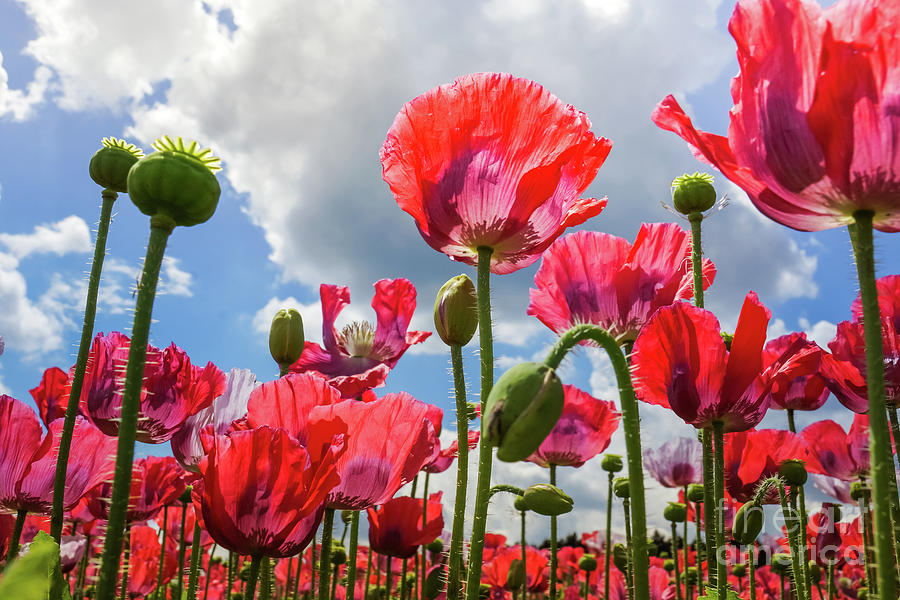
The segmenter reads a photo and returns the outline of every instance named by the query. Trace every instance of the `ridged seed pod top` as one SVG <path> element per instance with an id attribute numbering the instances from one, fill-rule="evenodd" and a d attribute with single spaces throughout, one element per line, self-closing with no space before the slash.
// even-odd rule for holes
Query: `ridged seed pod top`
<path id="1" fill-rule="evenodd" d="M 102 147 L 92 156 L 89 166 L 89 174 L 93 181 L 102 187 L 121 193 L 127 193 L 127 179 L 130 168 L 140 159 L 144 156 L 142 150 L 134 145 L 113 137 L 102 138 Z"/>
<path id="2" fill-rule="evenodd" d="M 213 172 L 219 169 L 219 159 L 211 154 L 211 149 L 200 149 L 197 142 L 192 141 L 186 147 L 181 137 L 174 141 L 166 135 L 152 144 L 157 151 L 141 159 L 131 167 L 127 179 L 129 195 L 134 204 L 145 214 L 183 226 L 192 226 L 207 221 L 215 211 L 220 193 L 220 186 Z"/>

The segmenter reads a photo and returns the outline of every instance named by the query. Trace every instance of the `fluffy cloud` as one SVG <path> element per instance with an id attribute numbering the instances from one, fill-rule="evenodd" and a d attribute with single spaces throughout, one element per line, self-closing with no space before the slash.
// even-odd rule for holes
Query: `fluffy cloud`
<path id="1" fill-rule="evenodd" d="M 55 223 L 49 224 L 42 224 L 35 227 L 33 232 L 28 234 L 0 234 L 0 244 L 6 245 L 8 253 L 18 259 L 22 259 L 33 253 L 54 253 L 59 256 L 69 253 L 78 253 L 89 252 L 92 248 L 90 232 L 84 220 L 77 216 L 72 215 Z"/>
<path id="2" fill-rule="evenodd" d="M 8 75 L 3 66 L 3 55 L 0 51 L 0 118 L 9 116 L 16 121 L 22 121 L 31 117 L 36 105 L 43 101 L 52 73 L 51 69 L 45 66 L 40 66 L 35 70 L 34 77 L 25 90 L 9 89 L 8 84 Z"/>

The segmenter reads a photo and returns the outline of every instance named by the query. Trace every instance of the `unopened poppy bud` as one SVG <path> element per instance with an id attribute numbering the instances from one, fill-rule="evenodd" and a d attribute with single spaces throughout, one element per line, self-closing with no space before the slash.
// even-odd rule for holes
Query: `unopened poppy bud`
<path id="1" fill-rule="evenodd" d="M 429 552 L 436 554 L 442 552 L 444 546 L 443 542 L 439 537 L 428 544 L 426 547 Z"/>
<path id="2" fill-rule="evenodd" d="M 704 489 L 703 485 L 699 484 L 689 484 L 687 490 L 687 500 L 696 503 L 702 503 L 704 499 Z"/>
<path id="3" fill-rule="evenodd" d="M 528 508 L 526 504 L 523 496 L 516 496 L 514 503 L 514 507 L 517 511 L 524 512 L 528 510 Z"/>
<path id="4" fill-rule="evenodd" d="M 272 320 L 269 336 L 269 345 L 270 353 L 274 361 L 281 366 L 294 364 L 300 357 L 305 343 L 302 317 L 295 308 L 278 310 Z"/>
<path id="5" fill-rule="evenodd" d="M 209 149 L 200 150 L 196 141 L 186 146 L 180 137 L 175 141 L 166 136 L 157 140 L 153 145 L 158 151 L 140 159 L 129 170 L 127 182 L 128 195 L 140 211 L 167 226 L 192 226 L 205 222 L 214 214 L 221 190 L 213 171 L 219 170 L 219 159 L 211 155 Z"/>
<path id="6" fill-rule="evenodd" d="M 346 563 L 347 559 L 347 553 L 345 548 L 342 544 L 337 544 L 332 546 L 330 558 L 333 565 L 341 565 Z"/>
<path id="7" fill-rule="evenodd" d="M 574 504 L 573 499 L 559 488 L 550 484 L 542 483 L 533 485 L 526 489 L 523 498 L 523 504 L 530 510 L 536 513 L 547 516 L 556 516 L 570 512 Z"/>
<path id="8" fill-rule="evenodd" d="M 624 545 L 620 543 L 614 544 L 612 558 L 614 564 L 622 573 L 626 572 L 628 561 L 628 554 Z"/>
<path id="9" fill-rule="evenodd" d="M 748 502 L 739 508 L 733 520 L 732 532 L 732 536 L 735 542 L 742 545 L 749 545 L 753 543 L 762 531 L 764 524 L 764 514 L 762 508 L 750 502 Z"/>
<path id="10" fill-rule="evenodd" d="M 675 523 L 682 523 L 686 521 L 687 517 L 687 506 L 683 503 L 673 502 L 669 502 L 667 506 L 664 508 L 663 515 L 666 520 Z"/>
<path id="11" fill-rule="evenodd" d="M 779 474 L 789 485 L 794 486 L 804 485 L 808 477 L 804 462 L 800 460 L 790 459 L 782 462 L 779 466 Z"/>
<path id="12" fill-rule="evenodd" d="M 520 559 L 514 559 L 510 564 L 505 587 L 512 590 L 516 590 L 520 589 L 524 581 L 525 575 L 525 566 Z"/>
<path id="13" fill-rule="evenodd" d="M 698 571 L 696 567 L 688 567 L 685 571 L 685 576 L 689 584 L 696 584 L 698 577 Z"/>
<path id="14" fill-rule="evenodd" d="M 697 172 L 692 175 L 685 174 L 675 179 L 672 183 L 673 202 L 676 210 L 684 215 L 688 215 L 694 212 L 704 212 L 713 207 L 717 198 L 716 192 L 713 183 L 714 179 L 710 174 Z"/>
<path id="15" fill-rule="evenodd" d="M 188 485 L 179 497 L 178 500 L 183 503 L 190 503 L 192 500 L 192 486 Z"/>
<path id="16" fill-rule="evenodd" d="M 468 343 L 474 335 L 478 324 L 477 307 L 477 298 L 475 286 L 467 275 L 458 275 L 445 283 L 438 292 L 434 308 L 434 317 L 435 329 L 441 339 L 448 345 L 457 345 L 462 346 Z"/>
<path id="17" fill-rule="evenodd" d="M 614 479 L 613 487 L 613 491 L 615 496 L 623 499 L 630 497 L 630 483 L 628 478 L 623 477 Z"/>
<path id="18" fill-rule="evenodd" d="M 743 578 L 746 575 L 747 569 L 746 565 L 742 564 L 736 564 L 732 566 L 731 571 L 732 575 L 739 578 Z"/>
<path id="19" fill-rule="evenodd" d="M 867 498 L 870 496 L 871 491 L 866 482 L 859 481 L 855 481 L 850 484 L 850 489 L 849 491 L 851 499 L 858 501 L 862 499 Z"/>
<path id="20" fill-rule="evenodd" d="M 595 555 L 590 553 L 587 553 L 582 555 L 579 559 L 578 564 L 579 569 L 589 572 L 593 572 L 597 569 L 598 565 L 597 559 Z"/>
<path id="21" fill-rule="evenodd" d="M 340 516 L 341 520 L 345 525 L 349 525 L 351 523 L 354 511 L 350 510 L 340 510 Z"/>
<path id="22" fill-rule="evenodd" d="M 724 343 L 726 350 L 730 352 L 734 336 L 733 334 L 724 332 L 722 331 L 720 335 Z"/>
<path id="23" fill-rule="evenodd" d="M 819 581 L 821 577 L 821 567 L 814 561 L 809 561 L 808 566 L 808 572 L 812 581 Z"/>
<path id="24" fill-rule="evenodd" d="M 498 448 L 497 458 L 506 462 L 522 461 L 536 451 L 554 427 L 562 413 L 564 402 L 564 393 L 562 383 L 552 368 L 542 363 L 527 362 L 518 364 L 505 372 L 494 385 L 487 400 L 483 441 Z"/>
<path id="25" fill-rule="evenodd" d="M 844 591 L 848 591 L 852 589 L 853 585 L 852 580 L 846 577 L 840 577 L 837 581 L 837 585 L 840 590 Z"/>
<path id="26" fill-rule="evenodd" d="M 670 559 L 665 559 L 663 563 L 663 567 L 666 571 L 670 573 L 675 570 L 674 569 L 675 567 L 675 563 L 674 559 L 668 558 Z"/>
<path id="27" fill-rule="evenodd" d="M 441 593 L 444 589 L 446 576 L 444 567 L 431 569 L 428 573 L 425 580 L 425 600 L 435 600 Z"/>
<path id="28" fill-rule="evenodd" d="M 606 471 L 612 473 L 620 472 L 623 468 L 623 461 L 621 455 L 611 454 L 605 454 L 601 461 L 601 468 Z"/>
<path id="29" fill-rule="evenodd" d="M 784 553 L 776 553 L 772 557 L 771 568 L 776 574 L 783 575 L 788 575 L 791 571 L 791 558 L 790 554 Z"/>
<path id="30" fill-rule="evenodd" d="M 468 421 L 473 421 L 479 418 L 479 407 L 474 403 L 469 402 L 466 404 L 467 412 L 467 417 Z"/>
<path id="31" fill-rule="evenodd" d="M 102 147 L 92 157 L 89 166 L 89 173 L 92 180 L 103 188 L 122 193 L 127 193 L 127 177 L 130 169 L 143 155 L 142 150 L 134 145 L 113 137 L 109 137 L 102 140 Z"/>

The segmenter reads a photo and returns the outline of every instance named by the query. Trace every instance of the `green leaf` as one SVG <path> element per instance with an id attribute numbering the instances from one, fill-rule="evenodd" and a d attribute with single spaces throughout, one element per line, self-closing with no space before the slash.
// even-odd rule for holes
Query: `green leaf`
<path id="1" fill-rule="evenodd" d="M 13 561 L 5 571 L 0 584 L 0 599 L 33 600 L 71 600 L 69 589 L 62 576 L 60 565 L 60 547 L 46 532 L 39 532 L 28 548 L 27 553 Z"/>
<path id="2" fill-rule="evenodd" d="M 716 589 L 708 586 L 705 590 L 705 595 L 699 597 L 697 600 L 718 600 L 718 594 Z M 740 600 L 740 599 L 737 593 L 730 589 L 727 589 L 726 600 Z"/>

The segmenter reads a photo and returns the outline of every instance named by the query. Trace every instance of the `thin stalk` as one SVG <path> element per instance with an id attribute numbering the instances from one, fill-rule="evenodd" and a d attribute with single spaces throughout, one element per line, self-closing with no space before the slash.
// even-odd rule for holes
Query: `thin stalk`
<path id="1" fill-rule="evenodd" d="M 312 542 L 312 554 L 311 571 L 310 594 L 310 598 L 317 598 L 316 589 L 317 574 L 316 567 L 317 563 L 316 546 L 315 535 Z"/>
<path id="2" fill-rule="evenodd" d="M 609 583 L 611 558 L 612 553 L 611 534 L 612 507 L 613 501 L 613 484 L 614 474 L 611 470 L 608 474 L 608 489 L 606 519 L 606 541 L 604 561 L 604 599 L 609 598 L 609 593 L 610 581 Z"/>
<path id="3" fill-rule="evenodd" d="M 828 577 L 827 586 L 828 600 L 834 600 L 835 595 L 834 574 L 834 564 L 830 562 L 826 567 L 827 579 Z"/>
<path id="4" fill-rule="evenodd" d="M 333 524 L 335 509 L 331 508 L 325 508 L 323 522 L 322 545 L 319 567 L 319 600 L 329 600 L 330 566 L 330 554 L 332 539 Z"/>
<path id="5" fill-rule="evenodd" d="M 701 533 L 701 519 L 700 512 L 701 502 L 695 502 L 695 525 L 696 537 L 695 541 L 696 549 L 697 588 L 698 589 L 698 594 L 703 594 L 704 572 L 702 564 L 704 557 L 704 552 L 702 548 Z"/>
<path id="6" fill-rule="evenodd" d="M 164 506 L 162 510 L 163 514 L 163 521 L 161 530 L 162 534 L 160 549 L 158 569 L 154 596 L 158 598 L 162 585 L 163 570 L 164 564 L 165 548 L 167 533 L 167 527 L 168 507 Z"/>
<path id="7" fill-rule="evenodd" d="M 178 560 L 177 567 L 178 565 L 175 593 L 175 598 L 181 598 L 181 594 L 183 587 L 184 564 L 186 552 L 186 519 L 187 503 L 182 501 L 182 513 L 179 533 Z"/>
<path id="8" fill-rule="evenodd" d="M 292 595 L 292 600 L 297 600 L 299 588 L 299 584 L 303 565 L 303 551 L 298 555 L 298 561 L 296 573 L 294 580 L 293 590 Z M 287 589 L 285 593 L 285 598 L 287 598 Z"/>
<path id="9" fill-rule="evenodd" d="M 247 580 L 246 592 L 244 596 L 247 600 L 254 600 L 255 596 L 256 586 L 262 560 L 262 555 L 251 556 L 251 563 L 248 582 Z"/>
<path id="10" fill-rule="evenodd" d="M 855 225 L 855 239 L 854 250 L 859 280 L 863 312 L 863 321 L 867 363 L 866 378 L 867 385 L 872 489 L 874 510 L 874 543 L 877 569 L 878 593 L 880 598 L 897 598 L 896 568 L 888 568 L 893 564 L 895 547 L 893 536 L 892 506 L 896 504 L 897 488 L 893 480 L 894 472 L 887 418 L 885 414 L 885 376 L 880 314 L 875 274 L 872 211 L 860 210 L 854 213 Z"/>
<path id="11" fill-rule="evenodd" d="M 88 358 L 92 342 L 97 300 L 102 268 L 106 252 L 106 243 L 113 205 L 118 195 L 115 191 L 105 188 L 101 194 L 102 201 L 92 264 L 88 285 L 81 338 L 61 436 L 55 473 L 50 533 L 56 542 L 60 543 L 63 526 L 64 494 L 67 466 L 82 387 Z"/>
<path id="12" fill-rule="evenodd" d="M 869 499 L 867 493 L 865 493 L 859 497 L 859 504 L 863 528 L 864 553 L 865 559 L 865 575 L 866 585 L 870 591 L 877 586 L 873 573 L 873 565 L 872 554 L 873 552 L 871 534 L 871 513 L 869 507 Z"/>
<path id="13" fill-rule="evenodd" d="M 757 557 L 756 546 L 757 542 L 754 540 L 750 547 L 750 553 L 748 559 L 748 576 L 750 600 L 756 600 L 755 569 Z"/>
<path id="14" fill-rule="evenodd" d="M 349 562 L 348 566 L 346 590 L 346 600 L 354 600 L 357 565 L 358 540 L 359 520 L 359 511 L 353 511 L 351 516 L 350 529 Z"/>
<path id="15" fill-rule="evenodd" d="M 260 569 L 260 585 L 261 587 L 260 600 L 272 600 L 272 563 L 270 557 L 263 557 Z M 193 600 L 189 598 L 188 600 Z"/>
<path id="16" fill-rule="evenodd" d="M 629 551 L 629 555 L 626 567 L 626 584 L 628 600 L 635 600 L 635 595 L 634 576 L 635 570 L 633 558 L 632 548 L 634 540 L 632 533 L 630 510 L 630 499 L 627 497 L 623 499 L 623 509 L 625 518 L 626 538 L 626 545 Z M 645 596 L 637 596 L 638 600 L 642 600 Z"/>
<path id="17" fill-rule="evenodd" d="M 802 534 L 800 530 L 802 526 L 799 522 L 796 512 L 791 508 L 785 493 L 784 485 L 779 482 L 777 486 L 782 509 L 786 517 L 786 528 L 791 549 L 792 573 L 795 592 L 798 600 L 810 600 L 805 582 L 804 576 L 806 565 L 801 563 L 800 538 Z"/>
<path id="18" fill-rule="evenodd" d="M 468 413 L 461 345 L 455 344 L 450 346 L 456 403 L 457 431 L 457 439 L 459 451 L 457 462 L 457 478 L 450 548 L 448 562 L 448 572 L 447 595 L 450 600 L 457 600 L 460 595 L 460 562 L 462 553 L 463 535 L 467 492 L 468 470 Z"/>
<path id="19" fill-rule="evenodd" d="M 807 567 L 807 543 L 805 530 L 808 519 L 806 509 L 804 485 L 798 485 L 791 488 L 796 488 L 798 496 L 798 505 L 800 525 L 800 535 L 803 543 L 800 545 L 801 559 L 801 563 Z M 808 599 L 812 597 L 811 585 L 808 574 L 808 569 L 804 567 L 804 578 L 806 585 L 806 594 Z"/>
<path id="20" fill-rule="evenodd" d="M 550 551 L 550 596 L 551 600 L 556 600 L 557 574 L 557 515 L 551 515 L 550 520 L 551 528 Z M 550 484 L 556 487 L 556 465 L 551 463 L 549 466 L 550 476 Z"/>
<path id="21" fill-rule="evenodd" d="M 780 581 L 779 596 L 780 600 L 784 600 L 785 584 L 785 574 L 782 572 L 780 575 Z"/>
<path id="22" fill-rule="evenodd" d="M 693 285 L 694 297 L 696 307 L 704 308 L 704 294 L 702 268 L 702 262 L 701 225 L 703 218 L 702 212 L 693 212 L 688 215 L 689 221 L 691 225 L 692 239 L 692 263 Z"/>
<path id="23" fill-rule="evenodd" d="M 212 559 L 215 555 L 217 547 L 217 543 L 214 543 L 211 550 L 210 554 L 210 558 L 208 562 L 208 567 L 206 573 L 205 583 L 204 588 L 204 600 L 207 600 L 208 596 L 209 586 L 211 578 L 212 566 Z"/>
<path id="24" fill-rule="evenodd" d="M 188 582 L 187 600 L 196 600 L 197 588 L 199 581 L 199 568 L 202 553 L 200 549 L 200 540 L 201 534 L 200 521 L 199 517 L 196 517 L 191 548 L 191 555 L 190 570 Z"/>
<path id="25" fill-rule="evenodd" d="M 386 588 L 386 600 L 390 600 L 392 596 L 392 557 L 386 556 L 387 563 L 386 578 L 385 582 Z"/>
<path id="26" fill-rule="evenodd" d="M 624 353 L 614 338 L 607 332 L 596 325 L 582 324 L 574 327 L 565 332 L 553 347 L 544 362 L 553 369 L 557 368 L 567 352 L 582 340 L 589 339 L 595 342 L 606 350 L 614 369 L 619 387 L 621 410 L 626 443 L 630 497 L 633 508 L 630 525 L 633 531 L 634 539 L 631 550 L 635 576 L 634 586 L 637 598 L 646 598 L 650 596 L 649 585 L 649 561 L 647 547 L 646 506 L 642 462 L 640 430 L 640 416 L 627 362 Z"/>
<path id="27" fill-rule="evenodd" d="M 717 568 L 716 587 L 717 585 L 718 598 L 722 599 L 726 598 L 727 588 L 727 566 L 724 554 L 725 547 L 724 532 L 724 424 L 720 421 L 713 421 L 715 474 L 715 505 L 717 513 L 716 524 L 716 534 L 714 552 Z"/>
<path id="28" fill-rule="evenodd" d="M 154 216 L 151 220 L 150 234 L 136 303 L 122 400 L 121 419 L 119 423 L 116 462 L 102 562 L 96 597 L 100 600 L 108 600 L 114 596 L 130 490 L 137 423 L 152 312 L 160 268 L 168 239 L 173 227 L 173 223 L 162 223 Z"/>
<path id="29" fill-rule="evenodd" d="M 590 581 L 591 571 L 585 571 L 585 581 L 583 597 L 584 600 L 589 600 L 588 598 L 590 586 Z"/>
<path id="30" fill-rule="evenodd" d="M 336 589 L 339 577 L 339 565 L 336 565 L 334 571 L 330 576 L 331 581 L 330 592 L 329 600 L 334 600 L 335 596 Z"/>
<path id="31" fill-rule="evenodd" d="M 82 600 L 84 591 L 87 567 L 90 560 L 91 550 L 92 546 L 91 541 L 92 536 L 87 535 L 85 552 L 80 562 L 76 582 L 76 587 L 74 597 L 73 595 L 74 600 Z"/>
<path id="32" fill-rule="evenodd" d="M 682 591 L 680 577 L 679 561 L 677 543 L 677 528 L 676 524 L 673 520 L 671 523 L 671 531 L 672 535 L 671 550 L 674 562 L 675 583 L 676 597 L 677 600 L 682 600 Z"/>
<path id="33" fill-rule="evenodd" d="M 716 556 L 709 551 L 715 548 L 715 540 L 717 513 L 714 497 L 715 480 L 714 469 L 713 442 L 713 432 L 708 428 L 704 428 L 701 432 L 704 497 L 703 501 L 704 509 L 705 554 L 707 562 L 706 577 L 709 587 L 716 587 L 716 573 L 711 564 L 710 556 Z"/>
<path id="34" fill-rule="evenodd" d="M 364 595 L 363 600 L 368 600 L 369 594 L 369 588 L 370 582 L 371 570 L 373 559 L 374 552 L 372 551 L 371 546 L 369 546 L 367 560 L 366 576 L 364 584 Z"/>
<path id="35" fill-rule="evenodd" d="M 401 572 L 400 591 L 400 600 L 406 600 L 407 593 L 408 589 L 407 581 L 408 563 L 408 559 L 403 559 L 402 564 Z"/>
<path id="36" fill-rule="evenodd" d="M 527 589 L 528 585 L 527 578 L 527 567 L 526 528 L 526 511 L 520 511 L 521 519 L 521 557 L 523 569 L 522 594 L 522 599 L 525 600 L 527 596 Z"/>
<path id="37" fill-rule="evenodd" d="M 795 417 L 794 413 L 794 409 L 786 409 L 789 429 L 792 433 L 796 433 Z"/>
<path id="38" fill-rule="evenodd" d="M 689 555 L 688 530 L 689 520 L 686 518 L 683 524 L 683 567 L 685 575 L 684 578 L 684 588 L 686 600 L 692 600 L 692 588 L 687 573 L 689 566 Z M 689 501 L 687 497 L 687 484 L 683 488 L 684 496 L 686 505 L 688 505 Z"/>
<path id="39" fill-rule="evenodd" d="M 125 541 L 123 551 L 122 572 L 120 590 L 120 600 L 125 600 L 128 596 L 127 590 L 129 573 L 130 559 L 130 539 L 131 523 L 127 522 L 125 530 Z"/>
<path id="40" fill-rule="evenodd" d="M 6 563 L 8 566 L 11 562 L 18 554 L 20 540 L 24 525 L 24 522 L 28 511 L 24 509 L 17 510 L 17 514 L 13 532 L 6 558 Z"/>
<path id="41" fill-rule="evenodd" d="M 292 574 L 296 579 L 296 576 L 293 572 L 293 567 L 294 557 L 290 556 L 288 561 L 284 591 L 284 598 L 288 598 L 290 585 L 292 581 Z M 298 567 L 299 570 L 299 564 Z"/>
<path id="42" fill-rule="evenodd" d="M 236 558 L 233 551 L 229 550 L 228 557 L 227 586 L 225 596 L 225 600 L 231 600 L 232 592 L 234 584 L 234 575 Z"/>
<path id="43" fill-rule="evenodd" d="M 470 544 L 466 590 L 466 600 L 478 600 L 483 558 L 483 552 L 492 465 L 492 446 L 483 442 L 485 435 L 485 421 L 482 417 L 481 422 L 482 433 L 479 448 L 479 462 L 472 532 Z M 490 260 L 492 248 L 478 247 L 477 296 L 481 367 L 481 392 L 480 399 L 482 415 L 486 412 L 486 403 L 493 385 L 493 354 L 492 323 L 490 299 Z"/>

